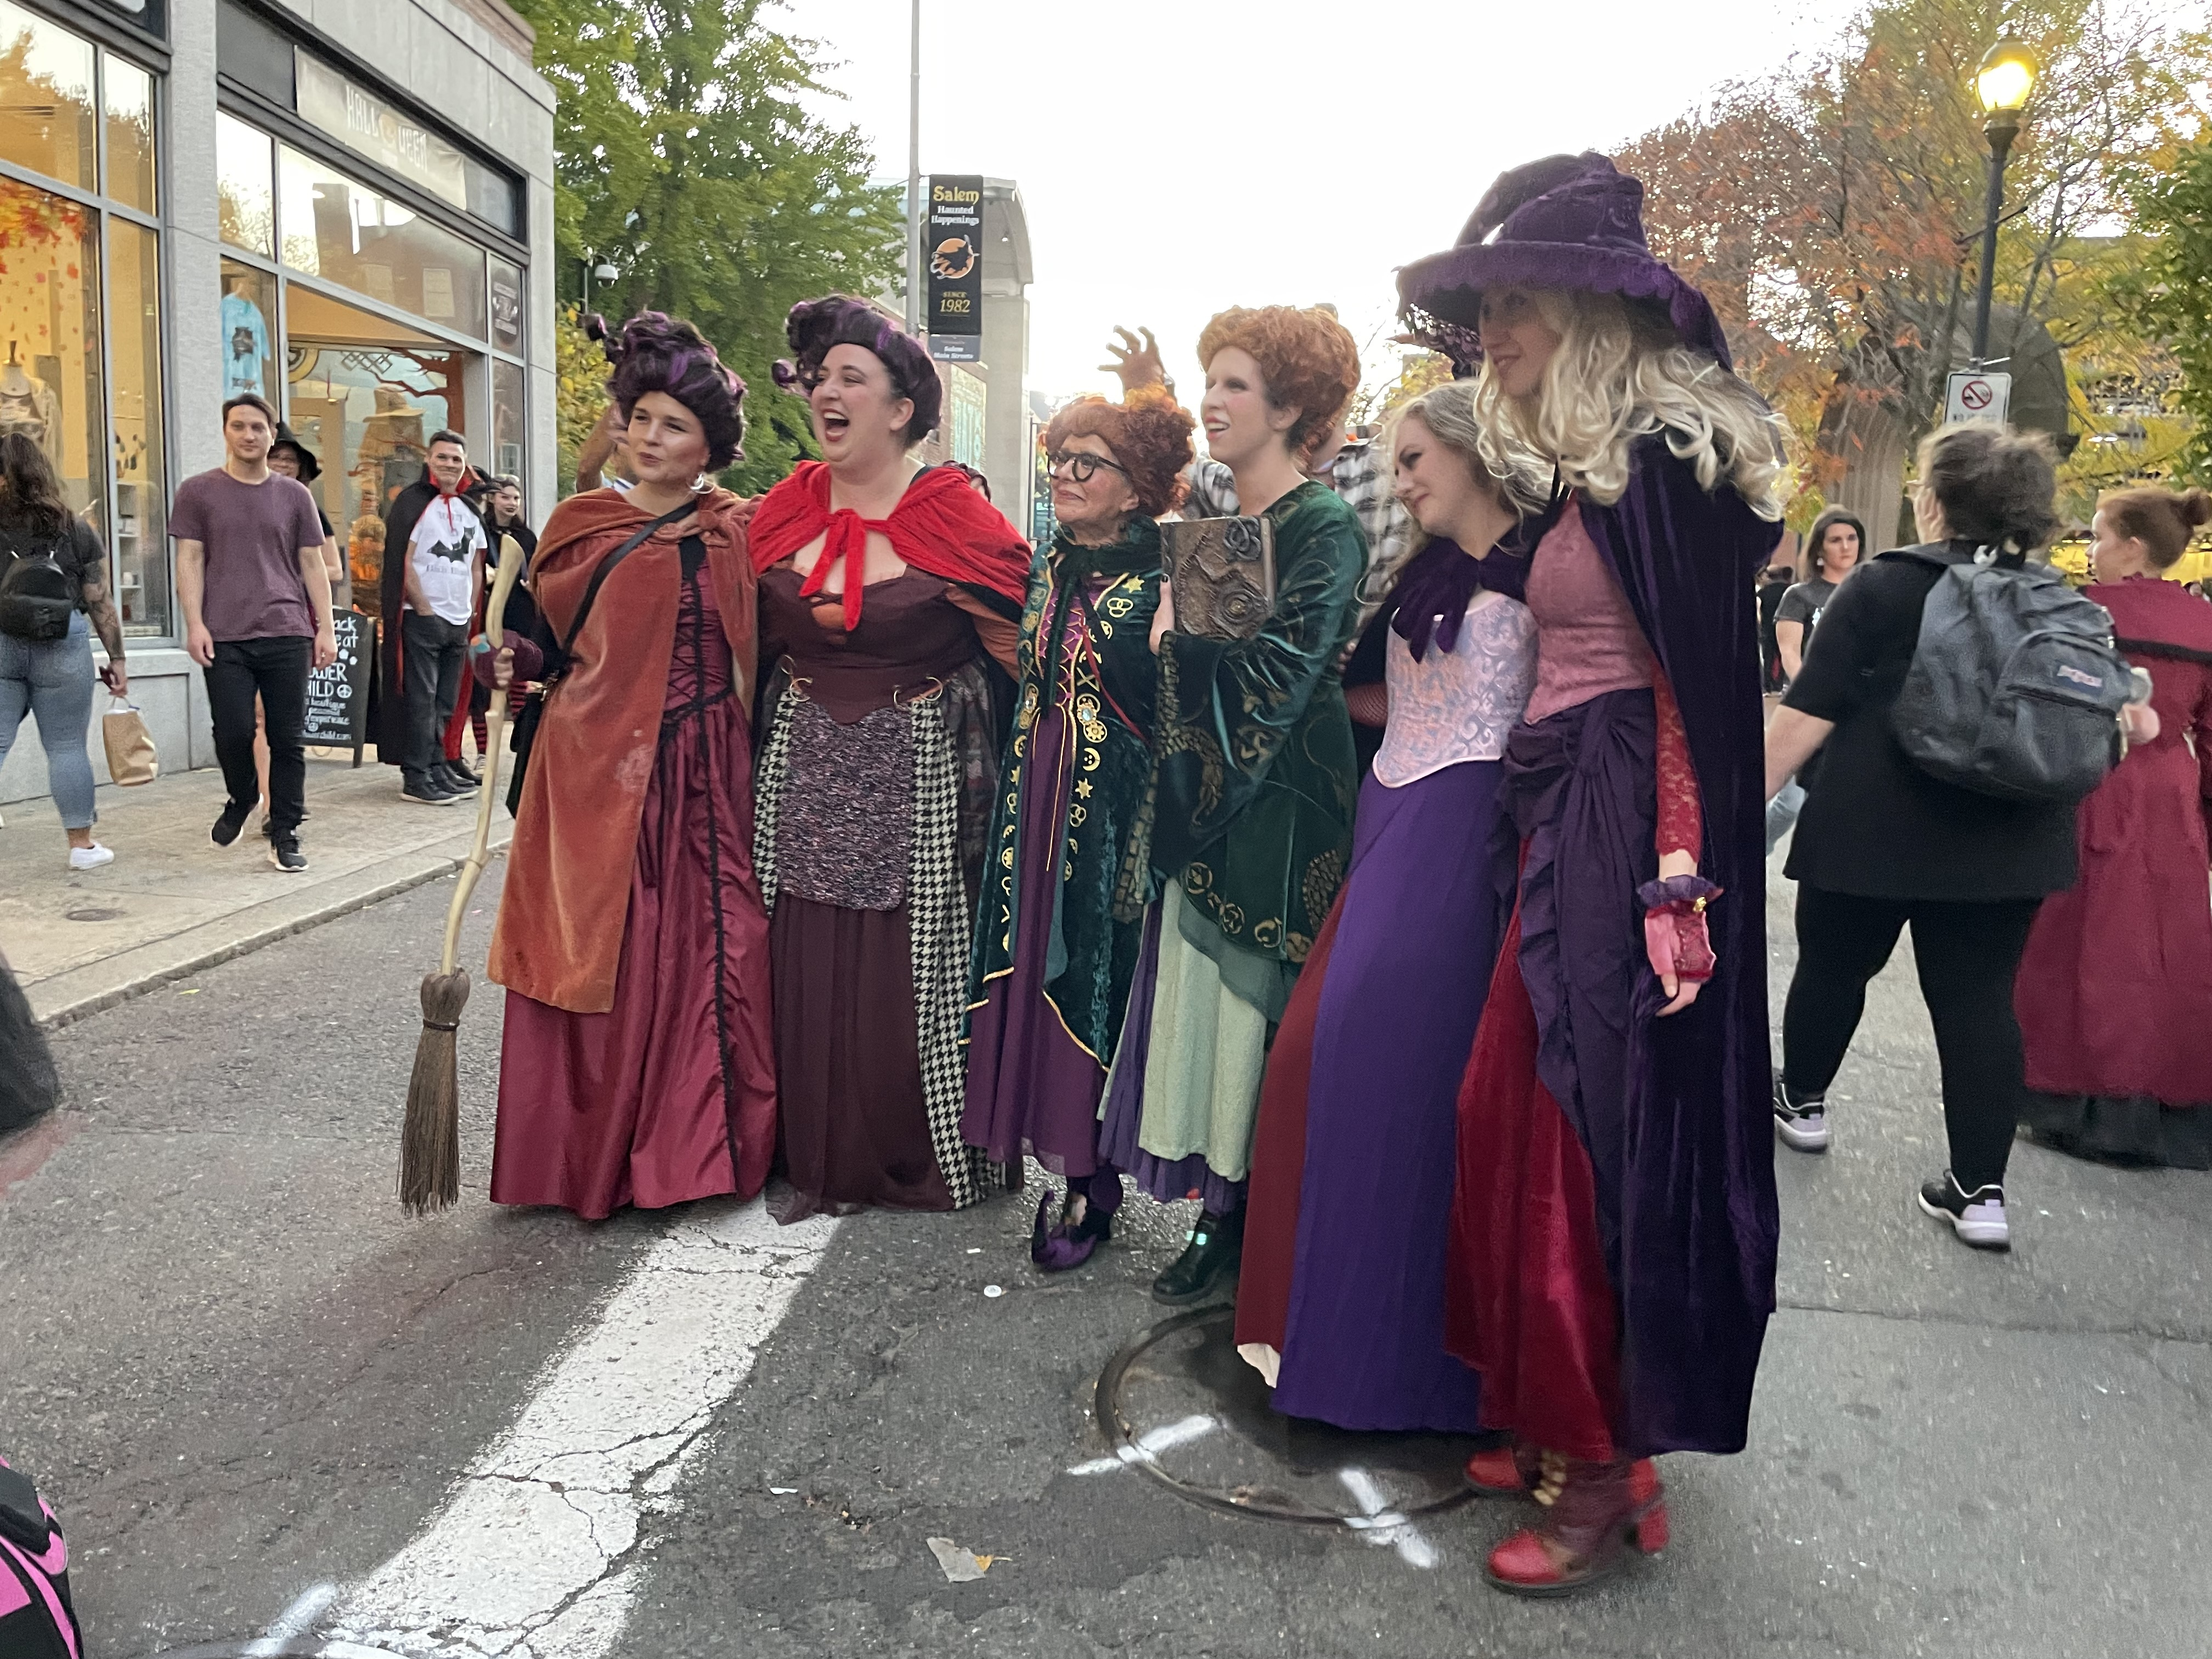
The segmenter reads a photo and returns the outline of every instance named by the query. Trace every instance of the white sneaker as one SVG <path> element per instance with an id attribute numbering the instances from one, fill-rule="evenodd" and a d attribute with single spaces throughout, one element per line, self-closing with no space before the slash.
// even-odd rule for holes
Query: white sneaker
<path id="1" fill-rule="evenodd" d="M 1942 1179 L 1924 1183 L 1918 1198 L 1919 1206 L 1929 1216 L 1948 1222 L 1962 1242 L 1976 1249 L 1996 1251 L 2009 1250 L 2009 1231 L 2002 1187 L 1995 1183 L 1983 1185 L 1970 1194 L 1964 1191 L 1953 1172 L 1947 1170 Z"/>
<path id="2" fill-rule="evenodd" d="M 71 848 L 69 855 L 69 866 L 75 871 L 84 871 L 100 867 L 112 862 L 116 855 L 112 850 L 95 842 L 89 848 Z"/>
<path id="3" fill-rule="evenodd" d="M 1790 1102 L 1778 1067 L 1774 1073 L 1772 1107 L 1777 1132 L 1785 1145 L 1796 1151 L 1813 1153 L 1825 1152 L 1830 1146 L 1830 1133 L 1826 1119 L 1824 1097 L 1796 1105 Z"/>

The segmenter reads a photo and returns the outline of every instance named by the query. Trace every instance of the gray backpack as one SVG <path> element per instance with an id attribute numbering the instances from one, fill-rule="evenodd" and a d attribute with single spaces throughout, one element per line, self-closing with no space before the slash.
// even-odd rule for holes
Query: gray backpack
<path id="1" fill-rule="evenodd" d="M 2091 793 L 2120 757 L 2119 716 L 2133 690 L 2130 665 L 2115 647 L 2110 613 L 2072 591 L 2059 574 L 2045 567 L 2007 568 L 1995 563 L 1996 549 L 1966 553 L 1931 544 L 1885 554 L 1944 568 L 1925 601 L 1916 650 L 1891 715 L 1893 732 L 1907 755 L 1926 772 L 1948 783 L 2008 801 L 2072 803 Z"/>

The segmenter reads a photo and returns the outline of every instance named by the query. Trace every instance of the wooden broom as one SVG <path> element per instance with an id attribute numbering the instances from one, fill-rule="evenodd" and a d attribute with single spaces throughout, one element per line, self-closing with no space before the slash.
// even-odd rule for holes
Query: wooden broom
<path id="1" fill-rule="evenodd" d="M 401 1145 L 398 1188 L 406 1211 L 417 1216 L 453 1206 L 459 1195 L 457 1030 L 471 988 L 469 974 L 457 964 L 460 934 L 471 898 L 487 860 L 508 692 L 497 687 L 490 693 L 478 809 L 472 847 L 457 875 L 456 889 L 447 911 L 440 970 L 423 977 L 420 989 L 423 1025 L 410 1081 Z M 496 574 L 486 610 L 484 635 L 494 654 L 502 647 L 502 614 L 524 561 L 520 546 L 513 537 L 502 536 Z"/>

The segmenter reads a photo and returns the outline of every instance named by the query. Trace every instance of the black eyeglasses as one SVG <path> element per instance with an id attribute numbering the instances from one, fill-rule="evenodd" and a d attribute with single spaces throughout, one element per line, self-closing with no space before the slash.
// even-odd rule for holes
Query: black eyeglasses
<path id="1" fill-rule="evenodd" d="M 1112 459 L 1085 452 L 1073 452 L 1047 456 L 1048 473 L 1056 473 L 1065 468 L 1074 483 L 1089 483 L 1101 468 L 1112 471 L 1127 480 L 1131 477 L 1127 470 Z"/>

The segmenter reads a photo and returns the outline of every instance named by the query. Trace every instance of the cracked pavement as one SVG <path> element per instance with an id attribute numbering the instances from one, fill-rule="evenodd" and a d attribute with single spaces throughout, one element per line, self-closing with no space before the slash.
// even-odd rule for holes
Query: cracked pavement
<path id="1" fill-rule="evenodd" d="M 1143 1203 L 1091 1267 L 1048 1281 L 1026 1261 L 1027 1199 L 946 1217 L 872 1215 L 788 1231 L 727 1204 L 586 1225 L 558 1213 L 495 1212 L 484 1201 L 500 993 L 480 983 L 461 1024 L 465 1201 L 447 1216 L 410 1224 L 391 1197 L 398 1119 L 420 1018 L 416 994 L 449 889 L 439 882 L 99 1014 L 55 1034 L 72 1115 L 37 1172 L 0 1198 L 0 1315 L 14 1339 L 0 1380 L 0 1451 L 38 1478 L 70 1528 L 78 1601 L 100 1659 L 257 1637 L 316 1585 L 338 1587 L 321 1631 L 428 1659 L 963 1655 L 1242 1659 L 1262 1655 L 1895 1656 L 1971 1650 L 1981 1659 L 2212 1653 L 2201 1494 L 2212 1478 L 2212 1176 L 2106 1170 L 2021 1146 L 2013 1163 L 2017 1245 L 2009 1259 L 1968 1253 L 1911 1208 L 1913 1188 L 1943 1160 L 1932 1043 L 1902 951 L 1872 993 L 1866 1026 L 1832 1097 L 1837 1150 L 1817 1160 L 1778 1151 L 1785 1228 L 1780 1295 L 1746 1455 L 1667 1460 L 1674 1547 L 1575 1602 L 1510 1602 L 1481 1585 L 1481 1553 L 1516 1521 L 1510 1507 L 1476 1503 L 1420 1522 L 1420 1548 L 1206 1512 L 1129 1468 L 1101 1471 L 1091 1391 L 1105 1359 L 1156 1312 L 1144 1294 L 1184 1218 Z M 928 1538 L 999 1559 L 974 1583 L 946 1583 Z M 1777 995 L 1788 972 L 1788 891 L 1775 883 Z M 498 866 L 477 898 L 466 948 L 482 959 Z"/>

